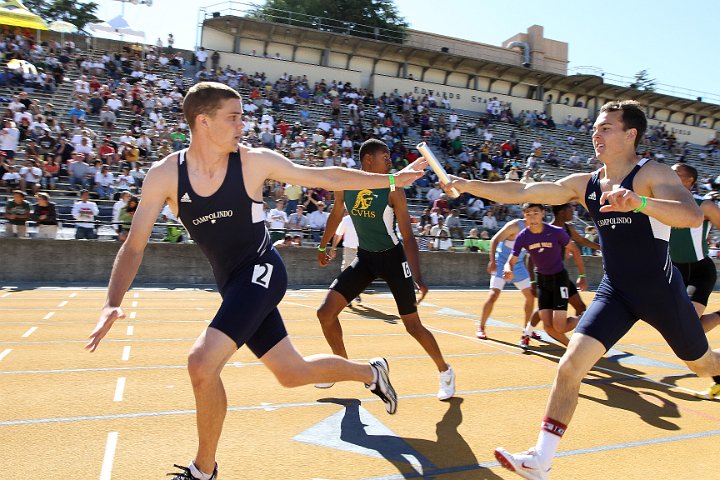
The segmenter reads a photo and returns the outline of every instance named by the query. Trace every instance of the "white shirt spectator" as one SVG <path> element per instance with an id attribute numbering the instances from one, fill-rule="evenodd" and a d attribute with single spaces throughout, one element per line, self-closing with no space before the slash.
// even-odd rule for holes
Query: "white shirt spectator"
<path id="1" fill-rule="evenodd" d="M 135 179 L 130 174 L 126 175 L 120 174 L 116 181 L 116 185 L 118 189 L 124 190 L 129 189 L 135 185 Z"/>
<path id="2" fill-rule="evenodd" d="M 26 182 L 32 183 L 36 183 L 40 182 L 42 175 L 42 170 L 35 166 L 30 167 L 22 167 L 19 172 L 20 177 L 24 178 Z"/>
<path id="3" fill-rule="evenodd" d="M 9 128 L 4 128 L 0 134 L 0 150 L 13 151 L 17 150 L 20 134 L 19 130 L 15 127 L 7 127 Z"/>
<path id="4" fill-rule="evenodd" d="M 496 217 L 493 215 L 487 215 L 483 217 L 482 222 L 483 229 L 490 230 L 496 230 L 498 227 L 498 223 Z"/>
<path id="5" fill-rule="evenodd" d="M 274 208 L 270 210 L 268 216 L 268 220 L 270 224 L 270 229 L 284 229 L 288 220 L 287 215 L 285 211 L 281 209 Z"/>
<path id="6" fill-rule="evenodd" d="M 111 110 L 116 111 L 121 107 L 122 107 L 123 103 L 121 100 L 115 97 L 111 97 L 106 103 L 106 104 Z"/>
<path id="7" fill-rule="evenodd" d="M 331 125 L 324 119 L 319 122 L 318 123 L 317 128 L 321 129 L 325 132 L 327 133 L 328 132 L 331 130 Z"/>
<path id="8" fill-rule="evenodd" d="M 438 186 L 434 186 L 426 193 L 426 197 L 429 203 L 433 203 L 444 193 L 442 189 Z"/>
<path id="9" fill-rule="evenodd" d="M 105 175 L 100 172 L 96 172 L 94 179 L 96 184 L 105 187 L 111 186 L 114 182 L 114 176 L 111 172 L 107 172 Z"/>
<path id="10" fill-rule="evenodd" d="M 78 222 L 76 225 L 77 227 L 94 228 L 94 224 L 93 223 L 95 216 L 99 214 L 99 210 L 96 203 L 91 201 L 84 202 L 82 201 L 78 201 L 74 203 L 71 211 L 72 215 Z"/>

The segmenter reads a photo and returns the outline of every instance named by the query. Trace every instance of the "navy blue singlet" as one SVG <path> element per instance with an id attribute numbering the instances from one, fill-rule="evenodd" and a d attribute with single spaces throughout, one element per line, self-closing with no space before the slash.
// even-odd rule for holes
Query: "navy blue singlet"
<path id="1" fill-rule="evenodd" d="M 620 289 L 630 289 L 635 290 L 638 286 L 657 281 L 669 283 L 673 274 L 669 251 L 670 227 L 643 213 L 625 212 L 600 212 L 600 198 L 602 193 L 600 183 L 600 171 L 595 171 L 587 185 L 585 198 L 588 211 L 596 226 L 598 231 L 606 276 L 613 286 Z M 634 178 L 647 159 L 642 159 L 621 183 L 621 187 L 632 190 Z"/>
<path id="2" fill-rule="evenodd" d="M 625 212 L 599 212 L 601 195 L 600 174 L 599 170 L 594 172 L 586 188 L 585 197 L 587 208 L 598 230 L 603 258 L 605 274 L 598 288 L 594 299 L 577 326 L 576 331 L 596 339 L 609 349 L 623 337 L 637 320 L 642 319 L 660 332 L 678 357 L 687 361 L 697 360 L 708 350 L 708 342 L 695 310 L 687 295 L 681 276 L 670 260 L 669 245 L 670 227 L 643 213 Z M 634 177 L 648 160 L 642 159 L 621 183 L 621 187 L 632 190 Z"/>
<path id="3" fill-rule="evenodd" d="M 216 192 L 207 198 L 196 194 L 189 180 L 186 156 L 187 150 L 181 150 L 178 159 L 178 216 L 194 241 L 201 249 L 211 264 L 218 288 L 222 292 L 228 281 L 237 272 L 255 263 L 271 245 L 264 218 L 263 204 L 249 197 L 245 189 L 239 150 L 229 155 L 227 170 L 224 181 Z"/>

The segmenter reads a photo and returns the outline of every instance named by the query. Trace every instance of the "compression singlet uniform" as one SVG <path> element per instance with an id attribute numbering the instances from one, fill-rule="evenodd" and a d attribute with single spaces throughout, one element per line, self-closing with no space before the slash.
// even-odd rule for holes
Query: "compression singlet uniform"
<path id="1" fill-rule="evenodd" d="M 682 279 L 670 260 L 669 247 L 670 227 L 643 213 L 627 212 L 600 212 L 601 184 L 599 170 L 592 174 L 585 191 L 585 201 L 589 212 L 598 229 L 605 273 L 592 303 L 581 319 L 576 331 L 596 339 L 609 349 L 628 331 L 637 320 L 642 319 L 659 331 L 679 358 L 690 361 L 699 359 L 708 350 L 708 343 L 694 308 L 687 295 Z M 621 187 L 632 190 L 634 177 L 648 161 L 643 158 L 621 182 Z"/>
<path id="2" fill-rule="evenodd" d="M 182 150 L 178 155 L 178 217 L 210 262 L 223 302 L 209 326 L 222 332 L 234 341 L 238 348 L 246 344 L 259 359 L 288 335 L 277 307 L 287 289 L 287 273 L 281 258 L 269 241 L 269 235 L 264 221 L 263 204 L 250 198 L 245 188 L 239 151 L 229 154 L 225 178 L 216 192 L 206 197 L 198 196 L 190 183 L 186 158 L 187 150 Z"/>
<path id="3" fill-rule="evenodd" d="M 269 237 L 264 218 L 263 204 L 250 198 L 245 189 L 239 152 L 233 152 L 229 157 L 225 178 L 218 190 L 209 197 L 198 196 L 193 189 L 189 179 L 186 158 L 187 150 L 181 150 L 178 157 L 178 216 L 193 240 L 201 249 L 211 264 L 218 288 L 222 291 L 234 273 L 255 263 L 270 246 Z"/>
<path id="4" fill-rule="evenodd" d="M 352 220 L 359 239 L 359 248 L 367 251 L 376 252 L 389 250 L 400 242 L 395 232 L 396 223 L 394 210 L 389 204 L 389 188 L 381 188 L 379 189 L 350 190 L 344 192 L 344 204 Z"/>

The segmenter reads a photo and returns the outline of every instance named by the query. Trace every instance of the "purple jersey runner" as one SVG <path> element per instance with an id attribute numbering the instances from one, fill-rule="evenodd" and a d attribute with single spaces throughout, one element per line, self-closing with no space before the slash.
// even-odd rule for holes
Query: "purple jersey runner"
<path id="1" fill-rule="evenodd" d="M 528 226 L 519 233 L 516 239 L 512 254 L 518 257 L 523 247 L 526 249 L 531 257 L 537 272 L 544 275 L 550 275 L 558 273 L 564 269 L 563 257 L 564 251 L 564 247 L 570 242 L 570 236 L 563 228 L 543 223 L 544 227 L 542 232 L 537 234 L 530 231 Z"/>

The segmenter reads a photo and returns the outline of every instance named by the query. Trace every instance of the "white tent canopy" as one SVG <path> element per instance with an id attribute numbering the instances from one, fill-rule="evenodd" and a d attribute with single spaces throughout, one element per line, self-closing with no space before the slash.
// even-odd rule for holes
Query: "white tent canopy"
<path id="1" fill-rule="evenodd" d="M 107 22 L 89 24 L 85 27 L 90 33 L 94 37 L 133 42 L 145 43 L 145 32 L 132 29 L 126 20 L 122 16 L 118 16 Z"/>

